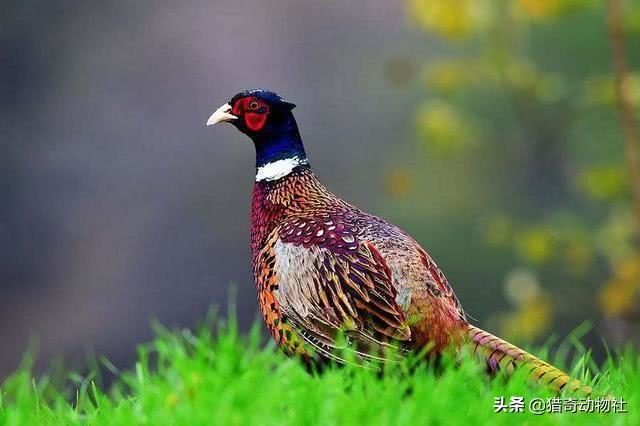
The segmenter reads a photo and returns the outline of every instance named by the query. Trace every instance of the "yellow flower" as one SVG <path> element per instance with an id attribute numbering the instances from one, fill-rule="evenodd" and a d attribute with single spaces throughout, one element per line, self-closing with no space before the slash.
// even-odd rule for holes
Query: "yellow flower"
<path id="1" fill-rule="evenodd" d="M 553 256 L 555 243 L 553 235 L 549 230 L 541 228 L 536 228 L 525 231 L 516 238 L 516 249 L 521 258 L 533 264 L 542 264 L 548 261 Z"/>
<path id="2" fill-rule="evenodd" d="M 490 9 L 486 1 L 480 0 L 408 0 L 407 4 L 408 10 L 408 14 L 415 23 L 425 30 L 434 32 L 448 39 L 456 39 L 464 37 L 483 26 L 486 23 Z"/>
<path id="3" fill-rule="evenodd" d="M 626 192 L 626 171 L 619 165 L 605 166 L 591 168 L 582 172 L 578 177 L 578 185 L 590 198 L 601 200 L 612 200 L 620 197 Z"/>
<path id="4" fill-rule="evenodd" d="M 460 150 L 469 141 L 470 135 L 470 131 L 464 120 L 452 106 L 442 101 L 432 101 L 425 104 L 418 109 L 417 116 L 417 126 L 419 131 L 427 144 L 441 153 L 446 153 Z"/>
<path id="5" fill-rule="evenodd" d="M 559 12 L 561 4 L 561 0 L 517 0 L 518 7 L 527 15 L 536 19 L 543 19 L 555 16 Z"/>
<path id="6" fill-rule="evenodd" d="M 612 209 L 604 224 L 599 229 L 596 236 L 597 250 L 608 258 L 611 263 L 615 264 L 625 258 L 631 257 L 634 253 L 633 240 L 633 236 L 634 222 L 632 212 L 625 206 L 619 206 Z"/>
<path id="7" fill-rule="evenodd" d="M 617 263 L 614 268 L 614 276 L 605 284 L 600 293 L 600 300 L 603 311 L 607 314 L 614 316 L 618 316 L 631 311 L 639 306 L 640 298 L 640 255 L 637 255 L 624 259 Z"/>

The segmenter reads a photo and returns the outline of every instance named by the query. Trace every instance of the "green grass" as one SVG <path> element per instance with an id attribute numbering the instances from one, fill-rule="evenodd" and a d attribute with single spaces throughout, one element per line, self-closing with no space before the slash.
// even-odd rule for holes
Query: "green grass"
<path id="1" fill-rule="evenodd" d="M 219 322 L 217 327 L 202 327 L 196 336 L 187 331 L 170 331 L 158 328 L 156 340 L 139 347 L 138 361 L 132 371 L 120 374 L 111 389 L 105 393 L 90 379 L 71 375 L 71 385 L 55 386 L 48 377 L 33 378 L 28 362 L 0 386 L 0 425 L 54 425 L 77 424 L 102 425 L 295 425 L 486 424 L 509 424 L 526 422 L 530 424 L 640 424 L 640 356 L 629 349 L 622 355 L 613 355 L 592 377 L 593 363 L 587 362 L 588 355 L 580 356 L 573 364 L 572 373 L 594 385 L 597 393 L 625 397 L 627 414 L 570 413 L 534 415 L 530 413 L 494 413 L 494 397 L 523 396 L 526 405 L 531 398 L 552 398 L 552 393 L 532 383 L 520 373 L 508 381 L 501 377 L 489 379 L 475 361 L 466 358 L 437 371 L 414 359 L 388 368 L 382 373 L 355 367 L 329 368 L 321 374 L 309 375 L 297 360 L 288 359 L 261 337 L 261 327 L 256 326 L 246 336 L 239 333 L 234 323 L 223 325 Z"/>

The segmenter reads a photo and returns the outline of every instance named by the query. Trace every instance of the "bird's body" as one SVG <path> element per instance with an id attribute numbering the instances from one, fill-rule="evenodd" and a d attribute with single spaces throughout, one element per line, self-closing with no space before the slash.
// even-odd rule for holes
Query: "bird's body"
<path id="1" fill-rule="evenodd" d="M 308 167 L 304 166 L 277 180 L 256 182 L 253 191 L 251 232 L 253 267 L 261 308 L 267 326 L 278 343 L 289 353 L 302 351 L 302 341 L 327 357 L 335 357 L 333 340 L 338 329 L 368 351 L 389 345 L 404 348 L 419 347 L 431 342 L 438 351 L 448 346 L 465 321 L 464 313 L 444 275 L 425 251 L 409 236 L 397 227 L 375 216 L 365 213 L 331 193 L 322 185 Z"/>
<path id="2" fill-rule="evenodd" d="M 428 347 L 431 354 L 438 354 L 447 348 L 468 345 L 485 359 L 489 368 L 511 370 L 519 365 L 528 364 L 534 377 L 560 390 L 570 382 L 572 389 L 590 390 L 561 371 L 518 348 L 468 323 L 464 312 L 444 274 L 425 250 L 404 231 L 380 218 L 362 211 L 327 190 L 310 168 L 291 110 L 293 106 L 272 92 L 254 90 L 240 93 L 213 114 L 208 123 L 230 121 L 255 142 L 257 170 L 251 209 L 251 242 L 252 262 L 259 303 L 266 325 L 278 345 L 289 355 L 297 355 L 308 361 L 332 359 L 342 361 L 341 350 L 352 351 L 359 362 L 388 360 L 387 353 L 399 354 Z"/>

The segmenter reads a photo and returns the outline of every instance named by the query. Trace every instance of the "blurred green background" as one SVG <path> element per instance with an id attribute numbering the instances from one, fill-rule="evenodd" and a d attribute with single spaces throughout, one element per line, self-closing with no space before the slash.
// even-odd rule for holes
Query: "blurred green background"
<path id="1" fill-rule="evenodd" d="M 192 327 L 212 304 L 225 307 L 229 287 L 235 284 L 241 321 L 246 327 L 258 316 L 249 259 L 249 197 L 254 170 L 251 144 L 231 129 L 205 129 L 204 122 L 213 110 L 243 88 L 262 86 L 275 90 L 298 105 L 296 114 L 312 165 L 328 187 L 348 200 L 403 227 L 427 249 L 445 271 L 469 314 L 483 327 L 517 343 L 545 342 L 551 335 L 562 337 L 587 319 L 595 326 L 584 341 L 602 355 L 602 338 L 611 346 L 640 341 L 640 252 L 637 245 L 640 213 L 634 214 L 634 190 L 639 184 L 633 158 L 640 104 L 640 2 L 611 0 L 432 0 L 327 2 L 271 1 L 114 2 L 42 1 L 4 1 L 0 27 L 0 132 L 3 151 L 0 160 L 0 251 L 0 377 L 14 369 L 33 337 L 37 340 L 42 364 L 59 354 L 72 364 L 81 363 L 87 352 L 99 353 L 123 367 L 134 358 L 135 344 L 150 338 L 149 320 L 155 317 L 168 326 Z M 627 63 L 615 78 L 614 57 Z"/>

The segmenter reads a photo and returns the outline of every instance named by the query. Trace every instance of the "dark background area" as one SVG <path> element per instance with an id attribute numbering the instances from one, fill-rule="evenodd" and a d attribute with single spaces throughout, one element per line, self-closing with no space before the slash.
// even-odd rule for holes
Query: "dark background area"
<path id="1" fill-rule="evenodd" d="M 314 165 L 327 184 L 363 207 L 373 209 L 380 199 L 380 168 L 398 157 L 402 140 L 409 137 L 410 92 L 392 88 L 384 78 L 384 51 L 424 49 L 404 27 L 400 5 L 365 7 L 361 4 L 274 2 L 196 1 L 183 5 L 166 2 L 23 2 L 3 6 L 0 45 L 2 60 L 0 83 L 2 154 L 0 161 L 1 220 L 0 295 L 0 372 L 4 375 L 16 367 L 31 337 L 37 337 L 41 359 L 62 353 L 78 362 L 89 348 L 119 363 L 131 358 L 136 344 L 150 337 L 150 318 L 155 317 L 168 326 L 190 326 L 202 319 L 211 303 L 225 308 L 229 286 L 236 284 L 239 314 L 245 325 L 255 319 L 256 303 L 250 268 L 248 238 L 250 193 L 254 171 L 252 143 L 229 128 L 206 128 L 204 123 L 212 111 L 242 89 L 256 86 L 272 88 L 300 105 L 295 112 Z"/>

